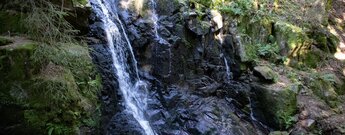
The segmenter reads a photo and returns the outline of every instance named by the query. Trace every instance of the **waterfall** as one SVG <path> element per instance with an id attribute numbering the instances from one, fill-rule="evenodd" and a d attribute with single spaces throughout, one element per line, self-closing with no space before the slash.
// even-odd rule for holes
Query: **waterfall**
<path id="1" fill-rule="evenodd" d="M 154 135 L 155 133 L 152 129 L 149 123 L 146 119 L 144 114 L 147 106 L 147 94 L 146 83 L 140 80 L 138 73 L 137 64 L 131 45 L 128 39 L 123 26 L 116 12 L 113 8 L 114 4 L 106 0 L 90 0 L 93 9 L 97 15 L 102 21 L 103 25 L 110 51 L 112 55 L 113 64 L 116 69 L 116 74 L 118 77 L 119 88 L 123 96 L 125 107 L 126 105 L 126 111 L 133 115 L 133 116 L 138 122 L 144 130 L 147 135 Z M 117 26 L 119 23 L 120 27 Z"/>
<path id="2" fill-rule="evenodd" d="M 155 37 L 157 41 L 161 44 L 164 44 L 169 46 L 168 50 L 169 56 L 169 69 L 168 76 L 172 75 L 171 74 L 172 63 L 172 59 L 171 44 L 159 35 L 158 30 L 159 26 L 160 27 L 158 23 L 158 15 L 156 11 L 156 4 L 155 0 L 150 0 L 151 8 L 151 12 L 150 17 L 154 25 L 153 24 L 154 29 Z"/>
<path id="3" fill-rule="evenodd" d="M 154 0 L 150 0 L 151 8 L 151 12 L 150 17 L 154 25 L 153 27 L 154 27 L 155 38 L 161 43 L 164 44 L 170 44 L 167 41 L 160 36 L 159 37 L 158 28 L 159 28 L 158 21 L 158 15 L 156 11 L 156 2 Z"/>
<path id="4" fill-rule="evenodd" d="M 227 81 L 230 81 L 232 78 L 232 74 L 230 70 L 230 67 L 229 67 L 227 59 L 224 57 L 224 62 L 226 67 Z"/>

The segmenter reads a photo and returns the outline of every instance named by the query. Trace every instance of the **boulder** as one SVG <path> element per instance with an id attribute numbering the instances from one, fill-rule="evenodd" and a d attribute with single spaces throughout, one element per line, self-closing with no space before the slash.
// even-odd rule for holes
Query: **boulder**
<path id="1" fill-rule="evenodd" d="M 114 115 L 109 124 L 107 127 L 107 130 L 106 134 L 109 135 L 122 135 L 126 134 L 131 135 L 144 135 L 145 133 L 145 132 L 140 125 L 132 115 L 125 112 L 120 112 L 115 115 Z"/>
<path id="2" fill-rule="evenodd" d="M 254 66 L 253 74 L 258 77 L 263 81 L 265 82 L 269 82 L 271 83 L 275 82 L 278 76 L 278 74 L 269 67 L 267 66 L 256 66 L 255 68 Z"/>
<path id="3" fill-rule="evenodd" d="M 212 30 L 214 32 L 220 30 L 223 26 L 223 18 L 220 12 L 216 10 L 211 10 L 210 13 L 211 22 L 213 23 Z"/>
<path id="4" fill-rule="evenodd" d="M 252 89 L 251 90 L 251 106 L 253 110 L 254 117 L 260 121 L 266 124 L 274 129 L 283 130 L 292 126 L 297 109 L 297 92 L 296 87 L 292 84 L 284 84 L 277 82 L 279 83 L 268 85 L 264 85 L 255 83 L 251 84 Z"/>
<path id="5" fill-rule="evenodd" d="M 210 32 L 211 24 L 207 21 L 202 21 L 195 18 L 196 19 L 192 19 L 188 20 L 187 25 L 189 30 L 190 30 L 194 33 L 199 36 L 205 35 Z"/>
<path id="6" fill-rule="evenodd" d="M 98 104 L 97 99 L 97 95 L 100 83 L 96 76 L 91 59 L 86 48 L 78 45 L 70 44 L 59 44 L 59 46 L 47 45 L 29 40 L 23 37 L 6 37 L 13 42 L 0 47 L 0 112 L 4 112 L 2 117 L 9 118 L 9 121 L 0 121 L 0 134 L 21 134 L 26 131 L 29 134 L 42 134 L 47 133 L 49 129 L 55 135 L 57 131 L 56 128 L 61 129 L 62 134 L 74 134 L 82 126 L 92 129 L 95 128 L 90 124 L 83 123 L 83 121 L 98 122 L 91 116 L 98 113 L 95 108 Z M 16 108 L 18 113 L 7 113 L 6 108 Z M 12 118 L 18 119 L 12 122 Z"/>

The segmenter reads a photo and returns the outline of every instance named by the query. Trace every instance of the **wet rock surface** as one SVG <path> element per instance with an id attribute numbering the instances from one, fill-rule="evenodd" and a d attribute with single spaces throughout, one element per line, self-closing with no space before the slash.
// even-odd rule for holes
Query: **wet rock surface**
<path id="1" fill-rule="evenodd" d="M 122 9 L 118 10 L 118 14 L 124 23 L 127 30 L 128 37 L 132 44 L 141 71 L 140 76 L 149 83 L 149 96 L 147 116 L 153 128 L 157 134 L 174 134 L 178 135 L 185 134 L 237 134 L 241 135 L 252 134 L 267 134 L 269 129 L 252 120 L 248 107 L 249 101 L 247 97 L 251 87 L 247 84 L 235 81 L 228 82 L 226 66 L 224 59 L 228 61 L 230 71 L 236 77 L 240 75 L 239 66 L 237 62 L 231 35 L 225 36 L 224 43 L 215 38 L 211 28 L 214 32 L 226 27 L 219 21 L 220 13 L 210 12 L 209 18 L 201 22 L 196 21 L 192 14 L 188 18 L 183 19 L 183 12 L 175 12 L 183 9 L 183 5 L 172 6 L 177 9 L 165 10 L 160 14 L 158 25 L 158 35 L 163 39 L 156 39 L 154 32 L 154 26 L 151 20 L 144 17 L 140 18 L 136 12 Z M 142 130 L 138 129 L 138 124 L 130 117 L 126 119 L 129 115 L 121 104 L 121 96 L 119 93 L 114 68 L 112 68 L 110 54 L 106 42 L 100 21 L 92 12 L 91 19 L 91 31 L 89 40 L 89 44 L 92 49 L 91 53 L 94 61 L 97 65 L 102 75 L 103 87 L 101 94 L 103 105 L 102 110 L 103 118 L 102 122 L 103 132 L 109 134 L 143 134 Z M 188 24 L 192 22 L 197 24 Z"/>
<path id="2" fill-rule="evenodd" d="M 285 75 L 289 73 L 282 74 L 284 68 L 280 69 L 265 65 L 249 65 L 245 50 L 245 45 L 241 44 L 242 40 L 236 28 L 237 24 L 224 21 L 220 14 L 214 11 L 207 11 L 200 20 L 197 12 L 185 4 L 174 1 L 161 0 L 156 4 L 170 7 L 157 6 L 158 15 L 157 26 L 155 26 L 149 12 L 147 14 L 138 12 L 134 9 L 119 7 L 117 12 L 126 29 L 128 37 L 132 44 L 138 63 L 141 78 L 149 83 L 149 95 L 148 108 L 146 112 L 147 118 L 157 134 L 174 134 L 178 135 L 199 134 L 270 134 L 274 135 L 285 134 L 311 133 L 317 127 L 330 133 L 342 134 L 343 115 L 335 112 L 330 108 L 329 103 L 325 103 L 313 94 L 306 96 L 301 94 L 307 85 L 291 81 Z M 128 116 L 121 105 L 121 96 L 116 85 L 116 79 L 110 65 L 111 61 L 108 55 L 106 41 L 101 25 L 95 17 L 91 26 L 92 48 L 94 48 L 93 56 L 102 73 L 105 87 L 102 93 L 102 98 L 105 105 L 102 111 L 106 114 L 103 122 L 107 127 L 104 132 L 109 133 L 117 132 L 122 133 L 142 134 L 136 122 L 130 119 L 122 119 Z M 228 80 L 225 60 L 228 61 L 230 71 L 233 76 L 232 80 Z M 253 68 L 244 75 L 242 67 L 244 62 Z M 294 128 L 289 132 L 281 131 L 269 132 L 276 130 L 286 130 Z M 283 49 L 281 53 L 285 54 L 288 49 Z M 150 4 L 144 5 L 150 8 Z M 304 78 L 297 78 L 298 81 Z"/>
<path id="3" fill-rule="evenodd" d="M 154 98 L 154 93 L 152 96 L 156 101 L 152 100 L 148 112 L 152 122 L 152 125 L 156 131 L 160 134 L 226 134 L 265 134 L 261 129 L 254 124 L 246 114 L 235 106 L 233 99 L 226 97 L 226 94 L 219 96 L 224 96 L 223 98 L 216 96 L 205 96 L 192 92 L 185 88 L 180 88 L 175 86 L 162 91 L 161 99 L 158 97 Z"/>

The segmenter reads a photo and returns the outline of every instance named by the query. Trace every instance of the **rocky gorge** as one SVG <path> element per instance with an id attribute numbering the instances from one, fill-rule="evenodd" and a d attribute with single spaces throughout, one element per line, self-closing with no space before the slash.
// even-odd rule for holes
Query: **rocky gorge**
<path id="1" fill-rule="evenodd" d="M 60 22 L 65 21 L 79 31 L 71 40 L 56 38 L 46 41 L 45 36 L 64 37 L 52 34 L 38 37 L 30 36 L 30 28 L 14 24 L 21 21 L 28 22 L 26 15 L 33 17 L 26 7 L 14 8 L 17 3 L 0 2 L 1 33 L 0 40 L 0 103 L 1 117 L 6 119 L 0 123 L 1 134 L 115 134 L 156 134 L 197 135 L 201 134 L 242 135 L 270 134 L 274 135 L 287 134 L 345 134 L 345 105 L 344 62 L 341 58 L 343 52 L 344 36 L 344 19 L 342 8 L 345 8 L 345 2 L 341 0 L 304 1 L 250 0 L 123 0 L 57 1 L 47 1 L 56 6 L 57 11 L 63 10 L 68 13 Z M 56 29 L 66 28 L 61 24 Z M 42 34 L 48 30 L 43 28 Z M 34 31 L 42 30 L 37 27 Z"/>

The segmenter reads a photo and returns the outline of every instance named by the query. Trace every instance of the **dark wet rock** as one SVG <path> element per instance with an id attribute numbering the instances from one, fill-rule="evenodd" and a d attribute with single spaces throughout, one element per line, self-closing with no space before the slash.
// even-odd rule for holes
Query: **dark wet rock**
<path id="1" fill-rule="evenodd" d="M 206 76 L 204 76 L 202 77 L 197 79 L 193 79 L 188 81 L 190 85 L 190 89 L 192 90 L 196 90 L 194 91 L 199 92 L 206 95 L 209 95 L 215 92 L 216 92 L 217 89 L 220 88 L 221 84 L 218 83 L 214 80 Z"/>
<path id="2" fill-rule="evenodd" d="M 112 61 L 112 57 L 109 51 L 107 46 L 103 44 L 93 44 L 95 45 L 90 45 L 92 51 L 90 53 L 93 59 L 93 61 L 97 66 L 98 70 L 101 75 L 102 81 L 102 89 L 100 94 L 102 103 L 102 119 L 101 124 L 103 128 L 102 132 L 104 132 L 107 130 L 105 125 L 107 125 L 110 121 L 110 120 L 113 116 L 119 109 L 118 102 L 119 104 L 119 97 L 120 97 L 116 91 L 115 91 L 118 87 L 117 77 L 115 75 L 115 69 L 113 66 Z"/>
<path id="3" fill-rule="evenodd" d="M 206 35 L 208 33 L 209 33 L 211 26 L 211 24 L 207 21 L 202 21 L 198 20 L 195 18 L 196 19 L 192 19 L 188 20 L 187 25 L 189 29 L 190 30 L 194 33 L 199 36 Z"/>
<path id="4" fill-rule="evenodd" d="M 74 7 L 70 13 L 67 17 L 65 17 L 68 22 L 76 29 L 79 30 L 78 35 L 87 35 L 89 32 L 89 17 L 91 13 L 91 7 Z"/>
<path id="5" fill-rule="evenodd" d="M 128 10 L 122 9 L 118 12 L 120 17 L 123 21 L 128 36 L 132 44 L 138 63 L 141 79 L 148 81 L 149 93 L 148 108 L 146 113 L 152 127 L 159 134 L 174 134 L 178 135 L 185 134 L 267 134 L 267 128 L 251 120 L 249 111 L 243 111 L 248 106 L 249 102 L 248 93 L 250 89 L 250 85 L 229 81 L 226 75 L 226 69 L 224 59 L 226 59 L 231 70 L 236 78 L 240 76 L 238 56 L 231 34 L 224 34 L 224 42 L 222 43 L 216 39 L 213 32 L 225 29 L 217 19 L 212 22 L 207 16 L 202 20 L 197 20 L 195 15 L 191 14 L 187 18 L 183 18 L 182 13 L 186 11 L 185 6 L 177 4 L 171 5 L 171 9 L 156 9 L 159 15 L 158 26 L 158 34 L 162 39 L 158 40 L 154 32 L 154 26 L 150 17 L 145 15 L 139 16 L 130 9 Z M 100 37 L 99 42 L 103 44 L 102 31 L 95 22 L 93 26 L 94 37 Z M 106 45 L 96 45 L 96 54 L 102 57 L 109 57 L 107 51 L 102 54 L 98 54 L 107 49 Z M 107 92 L 116 96 L 103 96 L 105 103 L 110 105 L 115 100 L 114 97 L 119 101 L 119 95 L 116 93 Z M 106 106 L 110 112 L 108 114 L 114 113 L 113 109 L 121 110 L 121 108 L 115 106 Z M 163 0 L 158 2 L 160 5 L 166 1 L 168 5 L 177 1 L 170 1 Z M 101 64 L 101 70 L 110 70 L 105 65 Z M 117 131 L 114 127 L 106 131 Z M 127 124 L 132 122 L 118 121 Z M 127 132 L 127 128 L 123 131 L 119 129 L 120 132 Z M 219 17 L 219 14 L 214 14 L 215 18 Z M 109 77 L 113 80 L 112 76 L 104 74 Z M 111 83 L 108 79 L 104 81 Z M 116 85 L 111 87 L 117 89 Z M 212 32 L 211 27 L 216 31 Z M 106 87 L 110 87 L 109 83 Z M 109 114 L 105 118 L 109 118 Z"/>
<path id="6" fill-rule="evenodd" d="M 166 103 L 166 107 L 168 111 L 163 111 L 166 109 L 161 109 L 157 113 L 157 108 L 153 110 L 154 114 L 158 114 L 159 117 L 164 117 L 163 122 L 158 122 L 161 120 L 152 121 L 153 125 L 158 133 L 181 134 L 240 134 L 264 134 L 249 122 L 248 119 L 240 117 L 242 113 L 240 110 L 236 110 L 234 105 L 229 100 L 221 99 L 214 97 L 203 97 L 192 94 L 184 90 L 177 88 L 172 88 L 166 93 L 162 95 Z M 151 114 L 150 109 L 149 110 L 149 114 Z M 156 107 L 160 107 L 157 104 Z"/>
<path id="7" fill-rule="evenodd" d="M 224 89 L 226 93 L 225 95 L 230 98 L 234 99 L 235 101 L 239 103 L 239 107 L 238 105 L 237 107 L 241 108 L 248 104 L 249 104 L 249 98 L 248 98 L 250 93 L 249 93 L 251 88 L 249 84 L 239 83 L 241 82 L 230 81 L 232 82 L 227 83 L 223 86 L 223 90 Z"/>
<path id="8" fill-rule="evenodd" d="M 164 28 L 165 27 L 161 27 L 160 26 L 159 31 L 163 37 L 167 37 L 171 36 L 171 34 L 168 29 Z"/>
<path id="9" fill-rule="evenodd" d="M 132 115 L 125 112 L 120 112 L 113 116 L 110 121 L 108 127 L 107 125 L 107 130 L 106 135 L 144 135 L 145 133 L 143 129 L 142 129 L 140 125 L 135 119 Z"/>

